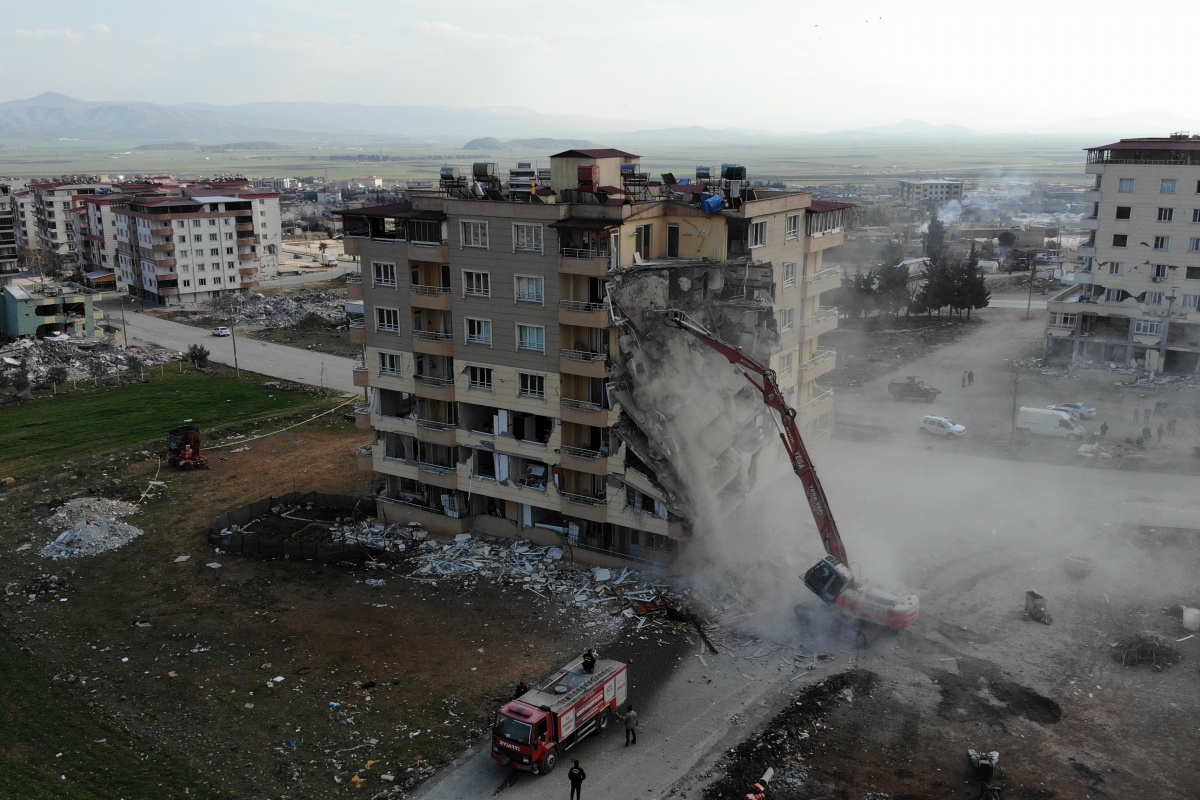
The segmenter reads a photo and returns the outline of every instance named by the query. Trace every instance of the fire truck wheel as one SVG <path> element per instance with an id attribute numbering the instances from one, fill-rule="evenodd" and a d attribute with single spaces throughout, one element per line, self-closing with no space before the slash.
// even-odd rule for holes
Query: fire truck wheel
<path id="1" fill-rule="evenodd" d="M 544 757 L 541 770 L 543 775 L 547 775 L 551 773 L 557 765 L 558 757 L 558 753 L 556 748 L 551 748 Z"/>
<path id="2" fill-rule="evenodd" d="M 600 714 L 597 724 L 598 731 L 601 733 L 605 732 L 610 722 L 610 711 L 606 710 Z"/>

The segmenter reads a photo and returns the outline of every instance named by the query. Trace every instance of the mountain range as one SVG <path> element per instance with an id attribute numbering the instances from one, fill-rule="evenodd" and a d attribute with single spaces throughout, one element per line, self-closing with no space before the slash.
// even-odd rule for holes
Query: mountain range
<path id="1" fill-rule="evenodd" d="M 166 105 L 137 101 L 85 101 L 50 92 L 26 99 L 0 103 L 0 140 L 52 141 L 61 139 L 118 142 L 213 144 L 225 141 L 260 142 L 271 140 L 295 143 L 362 137 L 419 142 L 434 137 L 463 137 L 467 150 L 541 150 L 592 145 L 591 137 L 618 135 L 630 145 L 673 142 L 703 144 L 765 141 L 781 143 L 813 137 L 948 138 L 985 135 L 956 125 L 935 125 L 913 119 L 888 125 L 822 133 L 771 133 L 742 128 L 714 129 L 700 126 L 653 128 L 644 122 L 544 114 L 521 108 L 503 107 L 466 108 L 445 106 L 373 105 L 316 102 L 263 102 L 224 106 L 197 103 Z M 1022 132 L 1008 134 L 1116 136 L 1163 135 L 1176 130 L 1200 130 L 1200 122 L 1169 112 L 1151 112 L 1034 125 Z"/>

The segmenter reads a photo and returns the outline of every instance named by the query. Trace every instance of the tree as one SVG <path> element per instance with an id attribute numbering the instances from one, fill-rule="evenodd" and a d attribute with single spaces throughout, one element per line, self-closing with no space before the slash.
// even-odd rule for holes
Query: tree
<path id="1" fill-rule="evenodd" d="M 946 237 L 945 227 L 939 218 L 934 213 L 931 217 L 924 240 L 926 256 L 932 258 L 940 257 L 945 255 L 946 249 L 945 241 Z"/>
<path id="2" fill-rule="evenodd" d="M 319 243 L 319 251 L 323 256 L 326 251 L 328 247 L 328 243 L 324 241 Z"/>
<path id="3" fill-rule="evenodd" d="M 881 267 L 878 273 L 876 288 L 876 293 L 878 305 L 881 311 L 895 315 L 902 309 L 907 309 L 910 301 L 910 295 L 908 285 L 908 267 L 899 263 L 894 265 Z"/>
<path id="4" fill-rule="evenodd" d="M 886 244 L 881 252 L 880 258 L 882 265 L 886 267 L 895 266 L 904 260 L 904 243 L 899 240 L 891 240 Z"/>
<path id="5" fill-rule="evenodd" d="M 925 273 L 925 282 L 921 290 L 919 304 L 930 316 L 935 310 L 940 319 L 941 308 L 952 305 L 955 297 L 955 276 L 954 271 L 945 255 L 941 254 L 936 257 L 929 257 Z"/>
<path id="6" fill-rule="evenodd" d="M 202 345 L 198 344 L 193 344 L 189 346 L 186 356 L 196 368 L 203 368 L 207 365 L 210 355 L 210 351 Z"/>
<path id="7" fill-rule="evenodd" d="M 49 369 L 48 373 L 48 377 L 51 382 L 56 385 L 64 383 L 68 377 L 68 371 L 66 367 L 61 365 L 57 365 Z"/>
<path id="8" fill-rule="evenodd" d="M 986 308 L 990 303 L 990 291 L 987 287 L 983 271 L 979 264 L 979 257 L 973 247 L 970 257 L 965 266 L 959 284 L 958 308 L 967 310 L 967 318 L 970 319 L 970 310 Z"/>

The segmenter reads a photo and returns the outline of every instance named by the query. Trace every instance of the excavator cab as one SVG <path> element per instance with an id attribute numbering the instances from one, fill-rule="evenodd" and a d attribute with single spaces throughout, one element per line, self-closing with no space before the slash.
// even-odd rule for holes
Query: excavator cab
<path id="1" fill-rule="evenodd" d="M 834 556 L 828 555 L 807 571 L 803 578 L 805 584 L 810 590 L 827 603 L 834 603 L 845 588 L 852 583 L 853 577 L 849 569 Z"/>

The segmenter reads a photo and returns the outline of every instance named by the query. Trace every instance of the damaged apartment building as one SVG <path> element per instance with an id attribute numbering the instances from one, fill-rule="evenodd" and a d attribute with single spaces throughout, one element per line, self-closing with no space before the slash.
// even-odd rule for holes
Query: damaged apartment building
<path id="1" fill-rule="evenodd" d="M 1167 137 L 1123 139 L 1115 143 L 1088 149 L 1086 172 L 1095 176 L 1095 186 L 1084 196 L 1093 206 L 1082 226 L 1093 232 L 1078 251 L 1085 264 L 1075 275 L 1077 285 L 1049 301 L 1045 348 L 1046 356 L 1068 356 L 1072 360 L 1104 360 L 1154 371 L 1200 374 L 1200 136 L 1176 134 Z"/>
<path id="2" fill-rule="evenodd" d="M 773 439 L 773 422 L 733 367 L 663 323 L 663 310 L 678 309 L 771 366 L 805 434 L 819 437 L 832 425 L 833 396 L 815 381 L 834 366 L 834 352 L 819 346 L 818 336 L 837 327 L 837 310 L 821 306 L 821 294 L 839 286 L 840 273 L 822 266 L 822 251 L 841 243 L 845 204 L 815 202 L 808 193 L 750 188 L 744 167 L 697 168 L 695 178 L 651 180 L 636 155 L 613 149 L 579 149 L 552 155 L 549 170 L 519 163 L 503 180 L 492 163 L 476 163 L 468 174 L 446 166 L 435 188 L 410 192 L 409 202 L 344 211 L 346 252 L 361 257 L 361 283 L 351 285 L 351 299 L 363 300 L 363 316 L 350 329 L 365 351 L 354 381 L 368 391 L 369 402 L 357 410 L 359 424 L 375 431 L 375 445 L 360 454 L 360 465 L 384 478 L 380 509 L 386 522 L 418 522 L 438 533 L 484 532 L 570 547 L 575 558 L 600 563 L 668 563 L 692 528 L 698 487 L 737 494 L 752 482 L 757 449 Z"/>

